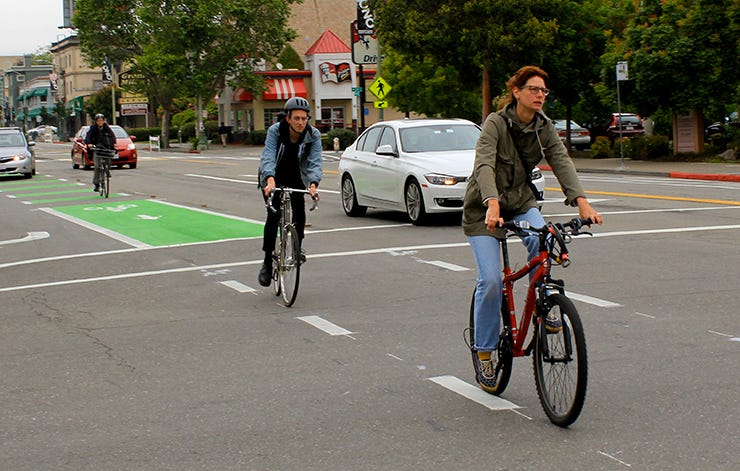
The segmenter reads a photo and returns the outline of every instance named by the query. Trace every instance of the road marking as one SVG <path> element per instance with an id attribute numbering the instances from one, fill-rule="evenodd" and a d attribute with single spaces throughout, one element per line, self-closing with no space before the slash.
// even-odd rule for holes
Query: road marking
<path id="1" fill-rule="evenodd" d="M 641 316 L 646 317 L 652 319 L 656 319 L 656 317 L 651 315 L 646 314 L 638 312 L 635 312 L 635 314 Z"/>
<path id="2" fill-rule="evenodd" d="M 599 451 L 598 453 L 619 463 L 627 467 L 631 467 L 631 464 L 629 464 L 621 460 L 620 460 L 613 456 L 609 454 L 602 451 Z"/>
<path id="3" fill-rule="evenodd" d="M 714 334 L 722 336 L 728 338 L 729 341 L 738 342 L 740 342 L 740 337 L 733 336 L 730 334 L 726 334 L 721 332 L 710 330 L 708 330 L 708 332 Z"/>
<path id="4" fill-rule="evenodd" d="M 297 319 L 301 320 L 327 333 L 332 336 L 343 335 L 351 336 L 353 333 L 324 319 L 319 316 L 312 315 L 310 316 L 305 316 L 297 317 Z"/>
<path id="5" fill-rule="evenodd" d="M 219 283 L 235 290 L 240 293 L 257 293 L 258 291 L 252 288 L 237 281 L 233 280 L 226 281 L 222 281 Z"/>
<path id="6" fill-rule="evenodd" d="M 574 300 L 576 300 L 597 306 L 606 308 L 621 307 L 621 304 L 616 303 L 592 297 L 587 295 L 579 294 L 568 291 L 566 291 L 565 295 Z"/>
<path id="7" fill-rule="evenodd" d="M 185 174 L 185 176 L 208 179 L 238 183 L 257 186 L 258 183 L 255 179 L 254 181 L 234 179 L 230 178 L 218 177 L 206 175 L 196 174 Z M 330 190 L 322 188 L 318 191 L 320 193 L 339 194 L 340 192 L 336 190 Z"/>
<path id="8" fill-rule="evenodd" d="M 715 204 L 719 204 L 740 206 L 740 201 L 708 199 L 684 197 L 679 197 L 660 195 L 616 192 L 602 191 L 586 191 L 587 194 L 628 197 L 636 198 L 651 199 L 674 201 L 693 202 Z"/>
<path id="9" fill-rule="evenodd" d="M 111 277 L 102 277 L 79 280 L 70 280 L 0 288 L 0 292 L 14 291 L 27 289 L 89 282 L 125 278 L 131 278 L 208 269 L 214 269 L 261 264 L 264 260 L 243 261 L 184 268 L 124 274 Z M 166 248 L 180 247 L 187 245 L 218 243 L 225 242 L 221 240 L 217 240 L 188 244 L 175 244 L 166 246 L 152 247 L 145 246 L 132 249 L 122 249 L 110 251 L 66 255 L 24 260 L 0 264 L 0 269 L 16 266 L 77 258 L 134 252 L 144 250 L 150 250 Z M 459 248 L 468 246 L 467 241 L 457 243 L 446 243 L 401 247 L 389 247 L 351 251 L 316 254 L 311 254 L 311 259 L 329 258 L 364 255 L 371 255 L 381 253 L 401 252 L 408 250 L 430 250 L 448 248 Z M 687 232 L 707 230 L 716 230 L 739 229 L 740 225 L 684 228 L 661 230 L 624 231 L 616 233 L 596 233 L 595 237 L 605 237 L 616 235 L 649 234 L 664 232 Z M 230 241 L 248 239 L 248 238 L 228 240 Z"/>
<path id="10" fill-rule="evenodd" d="M 442 261 L 433 261 L 417 260 L 420 262 L 440 267 L 441 268 L 452 271 L 469 271 L 469 268 L 449 263 Z"/>
<path id="11" fill-rule="evenodd" d="M 431 377 L 427 379 L 438 384 L 464 397 L 480 404 L 491 410 L 509 410 L 520 409 L 521 407 L 511 402 L 494 395 L 488 393 L 477 387 L 463 381 L 452 375 L 442 375 L 444 376 Z"/>
<path id="12" fill-rule="evenodd" d="M 149 248 L 152 246 L 119 233 L 85 221 L 74 216 L 62 213 L 50 208 L 39 208 L 39 210 L 58 217 L 104 235 L 113 239 L 134 247 L 141 249 Z"/>
<path id="13" fill-rule="evenodd" d="M 26 242 L 48 238 L 50 233 L 46 232 L 28 232 L 26 236 L 22 238 L 4 241 L 0 241 L 0 245 L 6 245 L 18 243 Z"/>

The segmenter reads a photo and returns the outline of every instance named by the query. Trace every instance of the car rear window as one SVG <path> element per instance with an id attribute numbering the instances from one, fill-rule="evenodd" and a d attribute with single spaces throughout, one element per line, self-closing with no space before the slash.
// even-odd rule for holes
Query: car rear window
<path id="1" fill-rule="evenodd" d="M 620 122 L 627 125 L 637 125 L 641 124 L 640 119 L 634 116 L 623 116 L 619 118 Z"/>

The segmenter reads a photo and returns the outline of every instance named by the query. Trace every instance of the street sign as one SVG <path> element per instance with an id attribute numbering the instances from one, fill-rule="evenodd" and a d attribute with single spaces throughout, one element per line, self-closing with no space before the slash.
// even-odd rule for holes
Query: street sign
<path id="1" fill-rule="evenodd" d="M 629 80 L 628 73 L 628 63 L 625 61 L 619 61 L 616 65 L 616 73 L 617 81 L 625 81 Z"/>
<path id="2" fill-rule="evenodd" d="M 392 87 L 381 77 L 379 75 L 372 83 L 367 89 L 380 100 L 384 100 L 384 99 L 390 91 Z"/>
<path id="3" fill-rule="evenodd" d="M 352 91 L 355 97 L 356 96 L 361 96 L 363 88 L 361 87 L 352 87 Z"/>
<path id="4" fill-rule="evenodd" d="M 374 107 L 377 109 L 383 108 L 387 108 L 388 106 L 388 102 L 384 100 L 380 100 L 382 101 L 378 101 L 374 102 Z"/>
<path id="5" fill-rule="evenodd" d="M 351 29 L 352 45 L 352 62 L 358 65 L 377 64 L 380 49 L 378 39 L 373 30 L 367 30 L 363 32 L 358 31 L 357 25 L 357 21 L 353 21 L 350 25 Z"/>

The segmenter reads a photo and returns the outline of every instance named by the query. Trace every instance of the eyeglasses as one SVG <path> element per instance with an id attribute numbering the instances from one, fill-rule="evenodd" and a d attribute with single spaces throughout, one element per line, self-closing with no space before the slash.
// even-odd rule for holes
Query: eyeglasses
<path id="1" fill-rule="evenodd" d="M 536 94 L 541 93 L 545 95 L 543 96 L 548 96 L 550 92 L 550 90 L 546 88 L 529 85 L 526 85 L 519 88 L 524 89 L 528 89 L 531 93 Z"/>
<path id="2" fill-rule="evenodd" d="M 304 122 L 306 122 L 310 120 L 310 117 L 295 116 L 291 116 L 289 119 L 293 121 Z"/>

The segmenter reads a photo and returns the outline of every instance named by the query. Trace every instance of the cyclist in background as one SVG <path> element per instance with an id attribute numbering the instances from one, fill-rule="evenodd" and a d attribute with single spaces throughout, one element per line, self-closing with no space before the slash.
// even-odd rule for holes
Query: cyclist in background
<path id="1" fill-rule="evenodd" d="M 88 152 L 93 152 L 94 171 L 93 178 L 94 191 L 99 192 L 100 175 L 101 177 L 100 160 L 93 147 L 115 150 L 116 137 L 115 134 L 106 121 L 104 115 L 99 113 L 95 115 L 95 124 L 90 127 L 85 138 L 85 142 L 88 148 Z"/>
<path id="2" fill-rule="evenodd" d="M 308 190 L 313 198 L 318 195 L 317 189 L 322 177 L 322 144 L 320 131 L 308 123 L 310 116 L 310 104 L 305 98 L 293 97 L 286 102 L 284 109 L 286 117 L 271 126 L 268 130 L 260 164 L 259 181 L 266 202 L 273 188 L 284 187 Z M 264 262 L 260 270 L 258 280 L 261 286 L 269 286 L 272 272 L 272 253 L 274 249 L 280 215 L 279 211 L 273 212 L 268 209 L 263 238 Z M 306 217 L 304 195 L 300 193 L 291 194 L 292 209 L 299 240 L 303 240 Z M 272 203 L 274 208 L 279 208 L 279 199 L 275 194 Z M 301 262 L 305 261 L 304 249 L 301 249 Z"/>
<path id="3" fill-rule="evenodd" d="M 462 225 L 472 250 L 478 269 L 473 310 L 475 338 L 473 348 L 477 353 L 478 378 L 483 386 L 493 387 L 495 367 L 495 353 L 499 341 L 502 294 L 502 275 L 499 240 L 505 233 L 501 227 L 505 220 L 528 221 L 531 227 L 543 227 L 546 222 L 537 208 L 536 196 L 529 187 L 528 176 L 531 170 L 542 158 L 546 160 L 557 178 L 566 197 L 564 204 L 578 208 L 579 216 L 602 224 L 602 217 L 588 202 L 572 161 L 559 138 L 552 122 L 542 111 L 547 95 L 548 74 L 537 66 L 524 66 L 506 82 L 509 93 L 498 112 L 491 113 L 485 121 L 477 145 L 473 171 L 468 183 L 464 200 Z M 538 254 L 538 236 L 523 238 L 530 259 Z M 558 332 L 561 328 L 560 319 L 548 318 L 544 321 L 547 332 Z"/>

